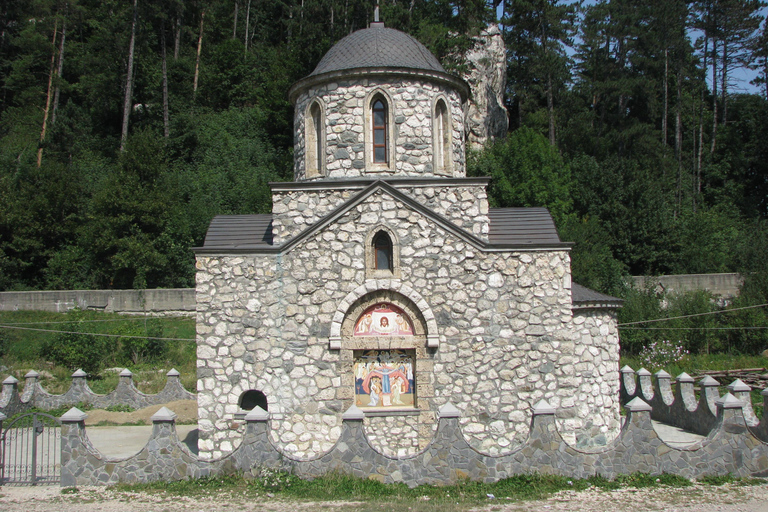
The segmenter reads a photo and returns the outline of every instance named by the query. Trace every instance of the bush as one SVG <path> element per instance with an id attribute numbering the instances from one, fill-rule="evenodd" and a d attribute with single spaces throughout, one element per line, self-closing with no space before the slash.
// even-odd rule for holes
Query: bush
<path id="1" fill-rule="evenodd" d="M 87 327 L 82 311 L 74 310 L 66 316 L 71 317 L 71 321 L 63 325 L 62 331 L 43 344 L 41 356 L 50 361 L 66 367 L 71 370 L 81 369 L 90 374 L 97 374 L 104 367 L 104 361 L 109 349 L 110 338 L 86 334 Z"/>

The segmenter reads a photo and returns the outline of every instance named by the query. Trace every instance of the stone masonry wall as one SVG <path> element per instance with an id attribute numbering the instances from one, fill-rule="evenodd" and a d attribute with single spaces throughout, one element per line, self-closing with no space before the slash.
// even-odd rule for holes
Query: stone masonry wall
<path id="1" fill-rule="evenodd" d="M 585 427 L 598 416 L 615 417 L 617 404 L 590 407 L 586 414 L 572 401 L 583 379 L 575 364 L 561 364 L 576 355 L 572 329 L 569 258 L 566 251 L 485 253 L 433 224 L 430 220 L 380 190 L 330 225 L 279 256 L 197 256 L 198 334 L 198 379 L 201 456 L 211 459 L 232 451 L 240 438 L 233 420 L 241 392 L 254 388 L 266 393 L 273 422 L 273 441 L 281 443 L 288 454 L 302 459 L 320 454 L 338 439 L 341 429 L 341 412 L 353 403 L 352 349 L 343 341 L 341 350 L 329 350 L 329 325 L 348 312 L 339 307 L 365 297 L 365 291 L 388 290 L 409 304 L 421 304 L 423 316 L 435 319 L 440 340 L 438 349 L 417 348 L 418 425 L 411 419 L 392 423 L 406 439 L 393 444 L 396 453 L 409 453 L 426 446 L 435 427 L 435 411 L 448 401 L 462 405 L 462 425 L 472 447 L 490 454 L 509 452 L 528 435 L 531 405 L 544 398 L 558 408 L 558 416 L 573 432 Z M 386 225 L 397 237 L 395 250 L 400 251 L 399 279 L 366 279 L 365 239 L 379 225 Z M 375 435 L 391 435 L 377 418 L 368 422 Z M 418 444 L 413 439 L 409 431 L 417 430 Z"/>
<path id="2" fill-rule="evenodd" d="M 270 415 L 261 410 L 254 410 L 245 417 L 247 423 L 238 450 L 216 461 L 202 460 L 189 452 L 176 435 L 173 412 L 162 408 L 153 418 L 153 431 L 146 445 L 137 455 L 124 459 L 109 459 L 100 454 L 89 442 L 84 422 L 87 415 L 74 408 L 61 417 L 61 486 L 108 485 L 123 482 L 136 483 L 179 480 L 237 473 L 247 478 L 258 477 L 264 467 L 283 470 L 303 478 L 313 478 L 336 472 L 387 483 L 405 483 L 410 486 L 454 484 L 468 480 L 492 482 L 518 474 L 543 473 L 575 478 L 586 478 L 599 475 L 612 480 L 619 475 L 640 472 L 655 475 L 666 473 L 689 478 L 718 475 L 763 476 L 768 472 L 768 445 L 756 438 L 745 423 L 741 410 L 743 403 L 732 395 L 728 394 L 716 401 L 716 422 L 706 441 L 690 446 L 670 446 L 660 439 L 652 426 L 649 406 L 639 398 L 627 404 L 627 417 L 619 437 L 610 445 L 586 452 L 570 446 L 560 435 L 554 420 L 555 410 L 544 401 L 534 407 L 531 430 L 524 444 L 508 455 L 490 457 L 473 450 L 464 437 L 456 409 L 448 404 L 439 411 L 439 425 L 429 445 L 418 455 L 394 457 L 381 453 L 368 442 L 360 409 L 345 412 L 338 442 L 327 452 L 312 461 L 297 461 L 270 440 Z M 760 423 L 768 422 L 767 408 Z"/>
<path id="3" fill-rule="evenodd" d="M 618 433 L 621 421 L 618 404 L 619 398 L 619 335 L 615 310 L 597 309 L 580 309 L 573 312 L 573 321 L 576 331 L 575 357 L 571 360 L 561 361 L 561 364 L 574 364 L 576 374 L 580 376 L 577 393 L 566 403 L 573 403 L 577 411 L 577 416 L 588 418 L 587 424 L 583 425 L 579 436 L 571 438 L 564 434 L 566 438 L 577 446 L 586 446 L 590 444 L 604 445 Z M 574 431 L 575 425 L 571 425 L 571 420 L 565 420 L 562 429 L 565 434 Z M 589 411 L 596 409 L 606 411 L 603 415 L 589 416 Z"/>
<path id="4" fill-rule="evenodd" d="M 452 142 L 453 177 L 465 176 L 464 124 L 462 104 L 459 94 L 447 86 L 408 78 L 383 77 L 379 79 L 354 79 L 317 85 L 300 94 L 295 102 L 294 121 L 294 174 L 296 182 L 305 180 L 305 116 L 308 104 L 315 98 L 321 98 L 325 109 L 325 177 L 354 177 L 374 174 L 366 164 L 364 127 L 366 99 L 373 90 L 381 90 L 387 93 L 392 102 L 389 106 L 392 114 L 394 136 L 390 142 L 396 148 L 394 168 L 389 174 L 413 176 L 433 176 L 432 110 L 436 98 L 440 95 L 446 99 L 451 118 Z"/>
<path id="5" fill-rule="evenodd" d="M 483 185 L 467 185 L 423 186 L 419 185 L 399 186 L 394 179 L 389 183 L 455 224 L 481 239 L 487 239 L 489 226 L 487 194 Z M 327 190 L 303 190 L 287 191 L 279 190 L 273 191 L 273 237 L 275 245 L 291 239 L 338 207 L 360 191 L 352 188 L 334 189 L 330 185 Z"/>

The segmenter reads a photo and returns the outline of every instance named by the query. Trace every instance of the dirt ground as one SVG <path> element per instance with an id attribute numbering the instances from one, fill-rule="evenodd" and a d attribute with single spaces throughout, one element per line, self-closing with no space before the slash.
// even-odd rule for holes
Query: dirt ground
<path id="1" fill-rule="evenodd" d="M 161 405 L 157 405 L 148 407 L 131 412 L 112 412 L 101 409 L 94 409 L 86 411 L 87 417 L 85 422 L 86 426 L 92 425 L 96 425 L 101 422 L 106 421 L 118 424 L 125 424 L 142 422 L 147 425 L 152 425 L 151 418 L 161 407 L 166 407 L 177 414 L 176 423 L 183 423 L 196 422 L 198 413 L 196 400 L 180 400 Z"/>
<path id="2" fill-rule="evenodd" d="M 768 485 L 744 486 L 727 484 L 719 487 L 695 485 L 685 488 L 624 489 L 613 491 L 594 489 L 581 492 L 562 492 L 542 501 L 509 503 L 498 499 L 489 499 L 487 504 L 480 507 L 448 504 L 431 504 L 427 502 L 390 504 L 378 502 L 304 502 L 279 500 L 265 496 L 240 496 L 219 492 L 200 497 L 172 496 L 161 493 L 145 493 L 119 492 L 105 487 L 82 487 L 74 494 L 62 494 L 59 487 L 0 487 L 0 510 L 11 512 L 63 511 L 94 512 L 121 512 L 125 511 L 148 512 L 166 512 L 189 511 L 193 512 L 242 511 L 289 512 L 298 511 L 364 511 L 499 512 L 529 512 L 534 509 L 552 512 L 580 511 L 589 512 L 642 512 L 646 511 L 673 512 L 768 512 Z"/>

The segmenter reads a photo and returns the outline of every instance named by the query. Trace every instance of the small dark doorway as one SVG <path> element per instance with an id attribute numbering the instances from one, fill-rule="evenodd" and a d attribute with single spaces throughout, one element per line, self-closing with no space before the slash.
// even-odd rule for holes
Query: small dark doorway
<path id="1" fill-rule="evenodd" d="M 251 411 L 257 406 L 261 407 L 264 411 L 268 411 L 268 403 L 266 395 L 262 392 L 257 390 L 248 390 L 241 395 L 239 401 L 239 405 L 242 410 Z"/>

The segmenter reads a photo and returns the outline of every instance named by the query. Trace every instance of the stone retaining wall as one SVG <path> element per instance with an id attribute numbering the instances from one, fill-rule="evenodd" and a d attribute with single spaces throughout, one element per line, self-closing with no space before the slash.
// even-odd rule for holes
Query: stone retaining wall
<path id="1" fill-rule="evenodd" d="M 400 457 L 384 455 L 372 447 L 363 428 L 364 413 L 353 406 L 344 414 L 341 436 L 330 450 L 311 460 L 300 461 L 279 450 L 270 439 L 269 414 L 257 407 L 245 417 L 247 426 L 236 451 L 218 460 L 202 461 L 188 451 L 175 434 L 175 414 L 163 407 L 153 418 L 153 431 L 147 445 L 137 454 L 126 459 L 107 459 L 89 443 L 84 422 L 86 414 L 73 408 L 62 417 L 61 486 L 70 486 L 175 480 L 242 472 L 249 478 L 265 467 L 285 470 L 304 478 L 318 477 L 330 472 L 338 472 L 388 483 L 403 482 L 410 486 L 425 484 L 451 484 L 467 479 L 492 482 L 520 473 L 539 473 L 581 478 L 599 475 L 609 478 L 636 472 L 655 474 L 669 473 L 692 479 L 708 475 L 764 476 L 768 471 L 768 445 L 757 439 L 748 428 L 741 412 L 744 404 L 729 393 L 716 402 L 717 414 L 715 428 L 706 439 L 692 446 L 677 448 L 667 445 L 658 437 L 651 423 L 651 407 L 637 397 L 627 405 L 627 416 L 619 437 L 611 444 L 598 450 L 584 451 L 573 448 L 560 437 L 554 418 L 556 410 L 542 400 L 533 408 L 530 432 L 525 443 L 510 454 L 495 457 L 481 454 L 468 444 L 462 432 L 459 410 L 448 403 L 441 408 L 437 431 L 428 446 L 418 454 Z"/>
<path id="2" fill-rule="evenodd" d="M 45 410 L 82 403 L 98 408 L 103 408 L 116 405 L 125 405 L 138 409 L 154 405 L 163 404 L 178 400 L 196 400 L 197 395 L 186 390 L 181 383 L 179 371 L 173 369 L 168 372 L 166 385 L 159 393 L 151 395 L 143 393 L 136 388 L 133 382 L 132 374 L 127 368 L 120 373 L 119 382 L 115 390 L 106 395 L 98 395 L 89 388 L 86 378 L 87 374 L 81 370 L 77 370 L 72 376 L 72 383 L 68 391 L 61 395 L 50 394 L 39 384 L 39 374 L 32 370 L 25 375 L 25 385 L 22 395 L 18 391 L 18 380 L 11 375 L 3 381 L 0 399 L 0 411 L 9 417 L 18 412 L 22 412 L 32 407 Z"/>

